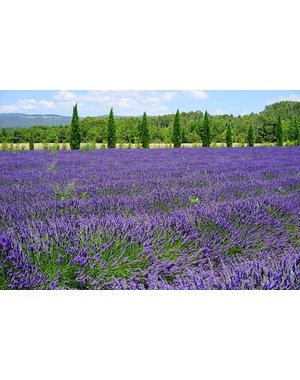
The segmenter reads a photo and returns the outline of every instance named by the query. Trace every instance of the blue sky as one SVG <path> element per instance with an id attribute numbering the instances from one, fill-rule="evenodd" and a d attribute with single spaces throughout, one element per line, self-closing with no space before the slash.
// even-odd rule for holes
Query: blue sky
<path id="1" fill-rule="evenodd" d="M 29 114 L 35 113 L 68 115 L 72 114 L 72 106 L 77 102 L 80 116 L 94 116 L 107 114 L 112 106 L 116 115 L 140 115 L 145 111 L 149 115 L 155 115 L 173 113 L 178 109 L 184 111 L 199 110 L 203 111 L 207 110 L 210 114 L 226 114 L 242 115 L 263 110 L 266 105 L 282 100 L 293 100 L 300 101 L 300 90 L 294 91 L 280 90 L 265 91 L 261 90 L 255 91 L 226 91 L 222 90 L 216 91 L 193 90 L 187 91 L 177 90 L 125 91 L 99 91 L 91 90 L 79 91 L 59 90 L 55 91 L 39 90 L 18 91 L 14 90 L 1 90 L 0 95 L 0 113 L 17 112 Z"/>

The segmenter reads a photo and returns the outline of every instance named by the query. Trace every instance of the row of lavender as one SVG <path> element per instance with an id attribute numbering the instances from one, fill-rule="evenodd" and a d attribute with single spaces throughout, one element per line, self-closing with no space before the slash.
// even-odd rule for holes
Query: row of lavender
<path id="1" fill-rule="evenodd" d="M 300 238 L 299 234 L 300 202 L 300 147 L 284 148 L 220 149 L 184 149 L 143 151 L 139 150 L 79 151 L 0 153 L 0 288 L 5 289 L 300 289 Z"/>

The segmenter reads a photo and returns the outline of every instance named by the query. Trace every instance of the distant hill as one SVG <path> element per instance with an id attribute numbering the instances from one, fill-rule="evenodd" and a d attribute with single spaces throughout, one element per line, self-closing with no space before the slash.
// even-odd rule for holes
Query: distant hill
<path id="1" fill-rule="evenodd" d="M 261 117 L 268 120 L 276 120 L 279 116 L 283 119 L 289 120 L 296 119 L 294 118 L 299 119 L 300 117 L 300 102 L 298 101 L 282 101 L 266 106 L 264 110 L 263 111 L 259 113 L 260 117 Z"/>
<path id="2" fill-rule="evenodd" d="M 34 114 L 30 115 L 21 113 L 0 113 L 0 129 L 5 128 L 28 128 L 34 126 L 48 126 L 69 125 L 71 122 L 71 117 L 67 116 L 63 116 L 54 114 Z M 115 119 L 122 118 L 123 116 L 114 115 Z M 106 117 L 109 115 L 100 115 L 99 117 Z M 80 119 L 84 119 L 81 116 Z"/>
<path id="3" fill-rule="evenodd" d="M 33 126 L 45 126 L 66 125 L 71 123 L 71 117 L 52 114 L 35 114 L 31 115 L 20 113 L 2 113 L 0 116 L 0 128 L 27 128 Z"/>

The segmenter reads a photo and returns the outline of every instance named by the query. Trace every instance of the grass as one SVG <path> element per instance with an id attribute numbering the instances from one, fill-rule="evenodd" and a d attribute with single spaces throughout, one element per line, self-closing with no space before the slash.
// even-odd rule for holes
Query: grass
<path id="1" fill-rule="evenodd" d="M 73 183 L 69 183 L 64 190 L 61 185 L 56 185 L 55 190 L 55 198 L 58 200 L 73 199 L 75 198 L 74 191 L 74 185 Z"/>

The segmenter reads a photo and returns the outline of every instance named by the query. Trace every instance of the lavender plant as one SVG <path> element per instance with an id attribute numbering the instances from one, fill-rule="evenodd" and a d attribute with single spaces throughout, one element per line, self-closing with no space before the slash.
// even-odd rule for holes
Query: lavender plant
<path id="1" fill-rule="evenodd" d="M 54 159 L 50 151 L 21 151 L 16 155 L 8 151 L 0 152 L 0 289 L 300 289 L 300 148 L 255 147 L 251 149 L 181 149 L 125 150 L 57 151 Z"/>

